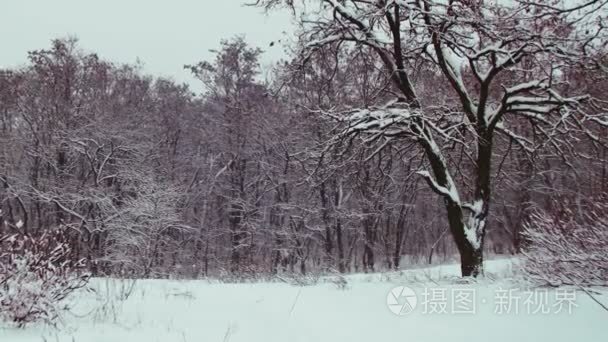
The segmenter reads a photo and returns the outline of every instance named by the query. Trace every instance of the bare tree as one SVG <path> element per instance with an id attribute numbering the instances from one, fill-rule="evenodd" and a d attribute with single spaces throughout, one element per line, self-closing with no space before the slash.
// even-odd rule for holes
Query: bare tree
<path id="1" fill-rule="evenodd" d="M 565 73 L 576 66 L 595 67 L 592 58 L 603 55 L 601 40 L 605 39 L 604 26 L 598 23 L 605 17 L 606 1 L 589 1 L 570 7 L 559 2 L 516 1 L 506 5 L 481 1 L 358 1 L 318 0 L 319 12 L 313 20 L 304 20 L 302 24 L 304 47 L 298 54 L 303 61 L 330 44 L 340 43 L 344 46 L 362 45 L 380 58 L 397 94 L 398 100 L 365 108 L 346 108 L 342 115 L 334 110 L 329 113 L 347 124 L 347 128 L 335 138 L 337 142 L 357 137 L 381 147 L 396 140 L 410 139 L 416 142 L 424 152 L 429 165 L 418 172 L 444 201 L 451 233 L 460 253 L 463 276 L 476 276 L 482 272 L 484 238 L 487 230 L 492 196 L 492 168 L 497 140 L 503 138 L 512 140 L 521 150 L 532 153 L 541 147 L 552 148 L 565 158 L 573 144 L 573 134 L 598 139 L 589 126 L 607 124 L 604 117 L 581 110 L 581 103 L 589 97 L 567 91 Z M 438 101 L 430 94 L 420 95 L 413 81 L 414 68 L 420 60 L 439 72 L 452 89 L 452 95 L 445 101 Z M 514 122 L 526 122 L 533 134 L 541 136 L 543 141 L 535 142 L 513 130 Z M 289 5 L 297 13 L 301 8 L 292 1 L 262 0 L 257 4 L 269 8 L 280 5 Z M 456 164 L 449 156 L 458 145 L 467 158 L 467 162 Z"/>

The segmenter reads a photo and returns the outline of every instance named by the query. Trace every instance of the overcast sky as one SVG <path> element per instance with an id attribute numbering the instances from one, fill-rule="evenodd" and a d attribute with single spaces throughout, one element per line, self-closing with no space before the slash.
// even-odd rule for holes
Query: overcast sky
<path id="1" fill-rule="evenodd" d="M 221 39 L 243 33 L 248 42 L 266 50 L 262 63 L 267 64 L 284 56 L 280 44 L 270 48 L 268 43 L 283 38 L 283 31 L 291 31 L 291 20 L 288 12 L 273 12 L 268 16 L 260 9 L 242 5 L 253 0 L 0 0 L 0 67 L 14 67 L 25 63 L 27 51 L 49 47 L 51 39 L 71 35 L 79 37 L 82 49 L 96 52 L 102 57 L 115 62 L 132 63 L 138 58 L 144 62 L 145 71 L 156 75 L 169 76 L 179 81 L 193 83 L 192 77 L 183 69 L 183 64 L 191 64 L 211 56 L 209 50 L 217 47 Z"/>

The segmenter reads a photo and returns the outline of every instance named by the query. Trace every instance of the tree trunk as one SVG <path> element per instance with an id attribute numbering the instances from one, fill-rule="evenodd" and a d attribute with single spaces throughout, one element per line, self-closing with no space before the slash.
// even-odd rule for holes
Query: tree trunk
<path id="1" fill-rule="evenodd" d="M 476 248 L 472 246 L 468 246 L 460 251 L 461 261 L 461 272 L 463 277 L 477 277 L 482 272 L 483 268 L 483 251 L 482 247 Z"/>
<path id="2" fill-rule="evenodd" d="M 340 273 L 345 273 L 346 271 L 345 261 L 344 256 L 344 249 L 343 242 L 341 219 L 337 217 L 336 222 L 336 240 L 338 255 L 338 269 Z"/>
<path id="3" fill-rule="evenodd" d="M 333 254 L 333 247 L 331 225 L 329 215 L 329 201 L 326 187 L 326 183 L 322 183 L 319 191 L 322 208 L 321 209 L 321 217 L 323 222 L 325 226 L 324 243 L 325 255 L 325 262 L 327 267 L 332 264 Z"/>

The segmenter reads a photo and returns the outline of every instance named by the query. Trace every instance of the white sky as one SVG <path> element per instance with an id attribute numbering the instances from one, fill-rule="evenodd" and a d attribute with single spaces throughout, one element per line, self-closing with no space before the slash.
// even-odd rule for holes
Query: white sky
<path id="1" fill-rule="evenodd" d="M 138 57 L 143 61 L 145 71 L 160 76 L 169 76 L 180 82 L 187 82 L 197 91 L 200 87 L 183 68 L 183 64 L 193 64 L 198 61 L 212 58 L 209 49 L 217 48 L 221 39 L 243 34 L 249 43 L 266 51 L 262 59 L 262 64 L 267 64 L 284 56 L 283 49 L 279 44 L 269 48 L 269 42 L 284 38 L 284 31 L 291 32 L 291 19 L 288 12 L 271 12 L 268 16 L 259 8 L 243 6 L 243 4 L 254 0 L 0 0 L 0 67 L 14 67 L 26 63 L 27 51 L 49 47 L 51 39 L 72 35 L 80 38 L 80 46 L 87 51 L 98 53 L 102 58 L 121 63 L 134 63 Z"/>

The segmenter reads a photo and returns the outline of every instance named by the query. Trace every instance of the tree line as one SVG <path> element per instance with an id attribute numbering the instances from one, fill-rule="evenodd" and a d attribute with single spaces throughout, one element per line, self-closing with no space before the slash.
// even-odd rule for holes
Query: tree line
<path id="1" fill-rule="evenodd" d="M 49 48 L 29 52 L 24 67 L 0 70 L 0 234 L 38 235 L 60 227 L 66 234 L 74 261 L 85 257 L 93 274 L 147 277 L 253 276 L 292 273 L 375 271 L 455 259 L 461 262 L 463 275 L 479 275 L 484 254 L 516 254 L 527 246 L 524 228 L 539 210 L 555 213 L 583 208 L 585 199 L 601 199 L 608 190 L 605 101 L 608 88 L 603 29 L 592 20 L 582 33 L 574 26 L 600 12 L 604 3 L 591 0 L 578 9 L 519 2 L 516 8 L 472 1 L 425 2 L 320 0 L 318 20 L 302 21 L 299 38 L 286 60 L 278 62 L 267 76 L 260 73 L 259 59 L 263 51 L 236 37 L 222 41 L 212 60 L 185 65 L 205 88 L 202 94 L 195 94 L 185 84 L 145 74 L 140 66 L 117 64 L 80 49 L 76 39 L 56 39 Z M 258 3 L 267 8 L 294 4 L 271 0 Z"/>

